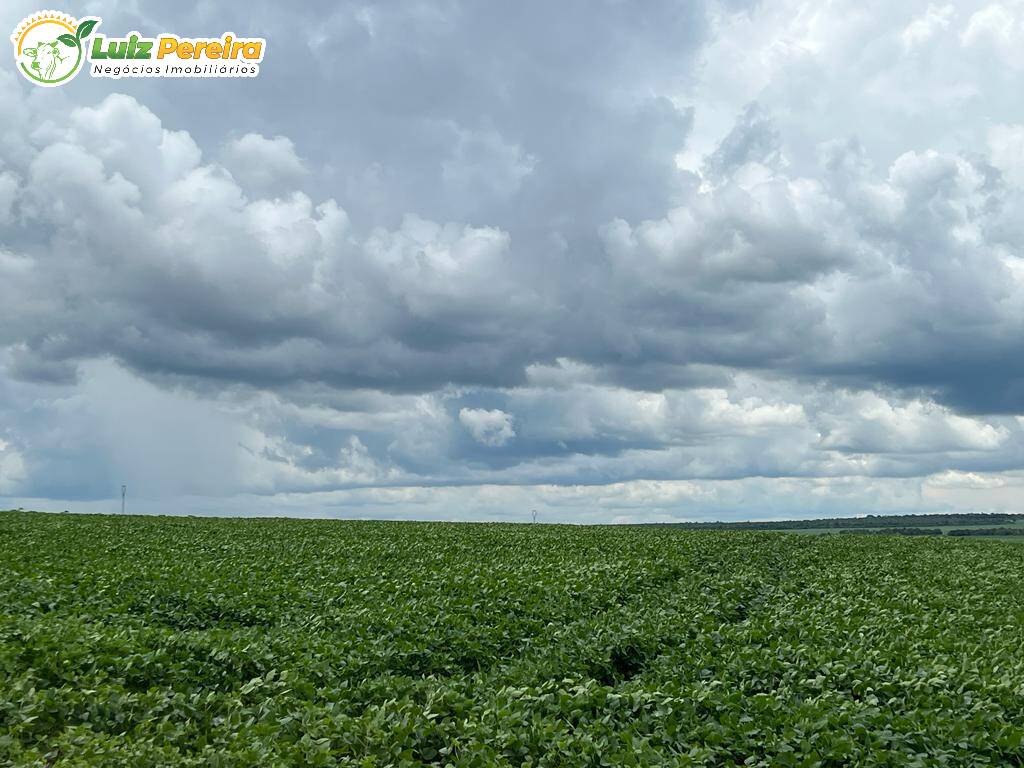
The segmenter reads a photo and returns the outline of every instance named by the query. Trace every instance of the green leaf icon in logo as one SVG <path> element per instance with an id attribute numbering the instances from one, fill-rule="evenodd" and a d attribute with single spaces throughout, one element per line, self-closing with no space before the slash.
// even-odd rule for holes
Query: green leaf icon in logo
<path id="1" fill-rule="evenodd" d="M 76 30 L 75 37 L 79 40 L 81 40 L 88 36 L 99 22 L 97 19 L 88 19 L 79 24 Z"/>
<path id="2" fill-rule="evenodd" d="M 70 47 L 77 47 L 79 43 L 77 38 L 69 34 L 65 33 L 60 35 L 57 39 L 61 42 Z"/>

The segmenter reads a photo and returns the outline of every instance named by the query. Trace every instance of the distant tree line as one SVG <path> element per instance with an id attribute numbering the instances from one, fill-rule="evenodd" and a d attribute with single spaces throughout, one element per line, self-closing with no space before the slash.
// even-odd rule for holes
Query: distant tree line
<path id="1" fill-rule="evenodd" d="M 887 527 L 879 529 L 850 529 L 840 530 L 839 534 L 870 535 L 938 536 L 943 536 L 943 531 L 939 528 Z M 1024 536 L 1024 530 L 1019 528 L 997 527 L 971 527 L 950 530 L 944 535 L 961 537 L 966 536 Z"/>
<path id="2" fill-rule="evenodd" d="M 854 518 L 831 518 L 803 520 L 740 522 L 699 522 L 657 523 L 652 525 L 668 526 L 680 528 L 697 529 L 770 530 L 882 528 L 920 528 L 928 526 L 986 526 L 992 528 L 1001 524 L 1012 524 L 1024 518 L 1020 514 L 1008 513 L 935 513 L 937 514 L 871 515 Z M 1022 532 L 1013 530 L 1016 535 Z"/>
<path id="3" fill-rule="evenodd" d="M 939 528 L 892 527 L 888 527 L 883 529 L 872 530 L 856 529 L 839 531 L 840 534 L 869 535 L 893 535 L 916 536 L 939 536 L 943 535 L 943 531 Z"/>

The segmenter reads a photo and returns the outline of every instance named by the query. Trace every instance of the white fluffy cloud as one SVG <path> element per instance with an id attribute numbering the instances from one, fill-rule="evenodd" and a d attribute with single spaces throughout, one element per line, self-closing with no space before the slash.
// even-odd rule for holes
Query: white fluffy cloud
<path id="1" fill-rule="evenodd" d="M 227 142 L 222 153 L 222 163 L 246 189 L 257 195 L 278 193 L 300 181 L 307 174 L 307 169 L 297 154 L 293 143 L 287 136 L 266 137 L 255 133 L 248 133 Z"/>
<path id="2" fill-rule="evenodd" d="M 904 29 L 901 36 L 904 45 L 908 50 L 925 44 L 934 36 L 949 27 L 955 15 L 955 9 L 951 4 L 937 5 L 930 4 L 923 14 L 913 19 Z"/>
<path id="3" fill-rule="evenodd" d="M 988 423 L 981 419 L 960 416 L 932 403 L 913 401 L 903 404 L 894 404 L 876 394 L 865 392 L 847 396 L 844 410 L 836 417 L 827 414 L 823 420 L 828 431 L 820 443 L 825 447 L 860 453 L 934 453 L 948 451 L 995 451 L 1005 446 L 1011 434 L 1009 427 Z"/>
<path id="4" fill-rule="evenodd" d="M 25 469 L 24 462 L 20 454 L 15 450 L 4 440 L 0 440 L 0 493 L 10 494 L 15 492 L 18 487 L 25 479 Z"/>
<path id="5" fill-rule="evenodd" d="M 513 419 L 511 415 L 497 409 L 461 408 L 458 417 L 460 422 L 470 433 L 477 442 L 486 446 L 502 446 L 509 442 L 516 434 L 513 425 Z"/>

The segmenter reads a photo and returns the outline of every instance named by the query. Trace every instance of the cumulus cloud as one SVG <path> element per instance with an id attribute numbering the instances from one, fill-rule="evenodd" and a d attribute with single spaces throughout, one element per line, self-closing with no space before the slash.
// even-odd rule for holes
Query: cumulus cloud
<path id="1" fill-rule="evenodd" d="M 242 185 L 253 194 L 272 194 L 293 186 L 307 173 L 307 169 L 296 153 L 294 145 L 287 136 L 266 137 L 255 133 L 248 133 L 227 142 L 222 153 L 222 163 Z"/>
<path id="2" fill-rule="evenodd" d="M 902 42 L 907 49 L 912 49 L 926 43 L 935 35 L 948 28 L 956 14 L 953 5 L 947 4 L 940 6 L 930 4 L 923 14 L 913 19 L 904 29 L 901 35 Z"/>
<path id="3" fill-rule="evenodd" d="M 848 396 L 846 406 L 834 421 L 828 415 L 824 420 L 827 431 L 821 442 L 821 446 L 861 453 L 906 453 L 956 451 L 994 451 L 1002 447 L 1010 436 L 1009 428 L 991 424 L 979 419 L 960 416 L 947 409 L 926 402 L 914 401 L 904 404 L 894 404 L 876 394 L 866 392 Z"/>
<path id="4" fill-rule="evenodd" d="M 0 226 L 7 226 L 13 223 L 13 210 L 19 187 L 19 180 L 15 175 L 9 172 L 2 172 L 0 175 Z"/>
<path id="5" fill-rule="evenodd" d="M 521 147 L 507 143 L 496 131 L 475 131 L 461 130 L 455 127 L 457 139 L 450 157 L 442 162 L 442 180 L 447 187 L 462 197 L 469 199 L 491 196 L 499 198 L 509 198 L 519 190 L 524 181 L 534 170 L 536 158 L 524 152 Z"/>
<path id="6" fill-rule="evenodd" d="M 25 469 L 24 462 L 20 454 L 4 440 L 0 439 L 0 493 L 12 494 L 25 479 Z"/>
<path id="7" fill-rule="evenodd" d="M 461 408 L 458 417 L 460 422 L 470 433 L 477 442 L 486 446 L 503 446 L 515 437 L 512 415 L 497 409 L 490 410 L 475 408 Z"/>
<path id="8" fill-rule="evenodd" d="M 1024 126 L 1001 124 L 991 128 L 988 133 L 988 144 L 992 164 L 1002 173 L 1006 181 L 1015 184 L 1021 184 L 1024 180 Z"/>
<path id="9" fill-rule="evenodd" d="M 974 47 L 986 49 L 998 55 L 1003 63 L 1018 68 L 1024 64 L 1020 51 L 1020 45 L 1024 38 L 1024 29 L 1021 25 L 1020 18 L 1021 7 L 1019 3 L 991 3 L 974 12 L 970 17 L 961 35 L 962 44 L 966 47 Z"/>

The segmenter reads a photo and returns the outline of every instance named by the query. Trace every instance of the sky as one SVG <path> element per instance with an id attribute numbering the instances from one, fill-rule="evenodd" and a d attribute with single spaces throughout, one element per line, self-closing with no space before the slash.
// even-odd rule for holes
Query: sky
<path id="1" fill-rule="evenodd" d="M 17 74 L 11 57 L 0 75 L 0 507 L 116 512 L 124 483 L 130 512 L 146 513 L 529 521 L 592 523 L 759 519 L 901 513 L 1024 511 L 1024 2 L 893 3 L 873 0 L 462 2 L 98 2 L 61 7 L 74 16 L 99 16 L 105 34 L 250 35 L 268 41 L 256 79 L 76 79 L 61 88 L 36 88 Z M 11 31 L 38 6 L 5 0 L 0 25 Z"/>

